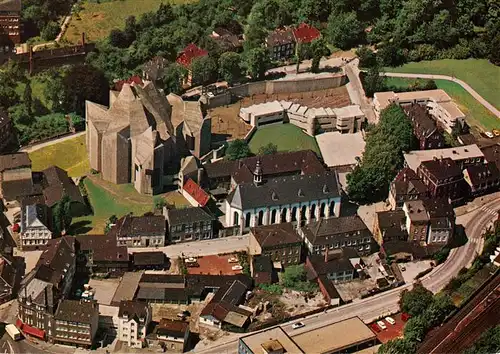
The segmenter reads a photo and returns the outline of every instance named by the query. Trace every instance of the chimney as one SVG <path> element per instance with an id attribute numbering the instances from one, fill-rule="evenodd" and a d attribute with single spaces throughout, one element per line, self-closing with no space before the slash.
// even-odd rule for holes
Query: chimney
<path id="1" fill-rule="evenodd" d="M 203 179 L 204 170 L 203 167 L 199 167 L 197 173 L 198 171 L 197 176 L 197 182 L 200 187 L 202 187 Z"/>

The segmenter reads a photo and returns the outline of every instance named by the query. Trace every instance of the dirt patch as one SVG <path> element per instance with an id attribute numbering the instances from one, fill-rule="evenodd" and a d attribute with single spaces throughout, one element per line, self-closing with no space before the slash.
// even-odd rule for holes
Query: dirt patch
<path id="1" fill-rule="evenodd" d="M 192 303 L 188 305 L 164 304 L 152 304 L 152 311 L 153 309 L 152 317 L 153 321 L 159 321 L 163 318 L 178 320 L 181 319 L 176 315 L 184 311 L 189 311 L 191 315 L 185 319 L 189 322 L 190 330 L 197 333 L 199 332 L 199 323 L 198 319 L 202 310 L 206 305 L 211 297 L 212 296 L 208 296 L 204 302 L 196 303 Z"/>
<path id="2" fill-rule="evenodd" d="M 93 21 L 98 20 L 104 20 L 105 18 L 105 14 L 101 12 L 94 12 L 94 14 L 93 12 L 91 16 L 93 20 Z"/>

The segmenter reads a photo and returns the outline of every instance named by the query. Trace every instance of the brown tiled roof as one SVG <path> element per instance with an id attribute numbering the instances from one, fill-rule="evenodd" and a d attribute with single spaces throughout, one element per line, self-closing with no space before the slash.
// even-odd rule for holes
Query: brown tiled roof
<path id="1" fill-rule="evenodd" d="M 420 164 L 427 169 L 431 175 L 433 175 L 436 179 L 441 180 L 453 177 L 461 176 L 462 172 L 460 168 L 455 161 L 450 158 L 445 158 L 441 159 L 437 159 L 423 162 Z"/>
<path id="2" fill-rule="evenodd" d="M 78 246 L 81 251 L 92 251 L 92 257 L 94 261 L 101 261 L 118 262 L 116 261 L 128 262 L 129 258 L 126 246 L 117 246 L 116 240 L 108 235 L 80 235 L 76 237 Z"/>
<path id="3" fill-rule="evenodd" d="M 342 254 L 342 251 L 339 250 L 339 257 L 334 257 L 330 258 L 326 263 L 324 255 L 316 255 L 308 256 L 310 262 L 315 271 L 318 276 L 333 273 L 344 271 L 352 271 L 355 269 L 349 259 Z"/>
<path id="4" fill-rule="evenodd" d="M 182 338 L 189 329 L 189 323 L 184 321 L 167 319 L 166 318 L 162 318 L 159 323 L 156 329 L 157 335 L 169 336 L 174 337 L 178 337 Z"/>
<path id="5" fill-rule="evenodd" d="M 283 29 L 277 29 L 272 32 L 267 36 L 266 43 L 268 47 L 272 47 L 284 44 L 292 43 L 296 42 L 295 41 L 292 28 L 287 28 Z"/>
<path id="6" fill-rule="evenodd" d="M 31 167 L 32 164 L 28 154 L 29 153 L 17 153 L 5 155 L 0 155 L 0 173 L 6 170 L 15 169 L 26 167 Z"/>
<path id="7" fill-rule="evenodd" d="M 146 318 L 148 314 L 149 308 L 147 303 L 137 301 L 129 300 L 124 300 L 120 302 L 118 315 L 121 319 L 125 314 L 130 319 L 134 318 L 137 320 L 141 318 L 147 319 Z"/>
<path id="8" fill-rule="evenodd" d="M 0 11 L 3 12 L 20 12 L 21 10 L 21 0 L 2 0 L 4 1 L 0 1 Z"/>
<path id="9" fill-rule="evenodd" d="M 88 324 L 92 324 L 94 316 L 98 316 L 98 303 L 94 301 L 89 301 L 67 300 L 67 299 L 60 302 L 54 317 L 57 320 L 68 321 Z"/>
<path id="10" fill-rule="evenodd" d="M 166 231 L 165 218 L 162 216 L 137 216 L 126 215 L 117 221 L 116 226 L 112 228 L 116 230 L 116 237 L 130 237 L 152 235 L 165 235 Z"/>
<path id="11" fill-rule="evenodd" d="M 20 180 L 3 181 L 1 184 L 2 196 L 7 200 L 21 200 L 26 197 L 40 195 L 42 194 L 42 189 L 40 185 L 34 184 L 31 179 L 22 179 Z"/>
<path id="12" fill-rule="evenodd" d="M 397 175 L 393 181 L 394 188 L 395 188 L 396 195 L 417 194 L 424 194 L 428 192 L 428 190 L 424 183 L 421 181 L 413 170 L 409 168 L 403 168 Z"/>
<path id="13" fill-rule="evenodd" d="M 481 150 L 483 153 L 486 161 L 489 162 L 495 162 L 499 167 L 500 165 L 500 145 L 498 144 L 495 144 L 481 148 Z"/>
<path id="14" fill-rule="evenodd" d="M 485 164 L 478 164 L 467 167 L 465 171 L 469 177 L 470 181 L 473 186 L 477 187 L 482 184 L 491 184 L 498 181 L 500 177 L 500 172 L 495 162 L 489 162 Z"/>
<path id="15" fill-rule="evenodd" d="M 292 223 L 283 223 L 279 224 L 275 224 L 255 227 L 251 228 L 251 232 L 261 247 L 272 247 L 276 246 L 292 244 L 301 242 L 301 239 Z"/>
<path id="16" fill-rule="evenodd" d="M 431 218 L 438 217 L 442 217 L 455 218 L 455 213 L 453 207 L 446 198 L 433 198 L 431 199 L 426 199 L 422 200 L 424 204 L 426 210 Z"/>
<path id="17" fill-rule="evenodd" d="M 253 182 L 253 175 L 252 173 L 255 169 L 258 160 L 260 160 L 262 171 L 264 176 L 294 173 L 301 174 L 313 174 L 320 173 L 326 170 L 314 152 L 310 150 L 301 150 L 303 151 L 276 153 L 277 154 L 250 157 L 234 161 L 220 161 L 215 163 L 204 165 L 209 178 L 220 178 L 232 176 L 236 183 L 249 183 Z"/>
<path id="18" fill-rule="evenodd" d="M 69 196 L 73 202 L 85 203 L 79 189 L 68 175 L 66 171 L 56 166 L 51 166 L 43 171 L 44 178 L 43 181 L 43 192 L 47 205 L 51 207 L 59 201 L 65 195 Z"/>
<path id="19" fill-rule="evenodd" d="M 418 139 L 428 137 L 438 130 L 434 120 L 430 116 L 427 111 L 427 109 L 419 104 L 413 104 L 403 108 L 406 114 L 410 119 L 412 121 L 415 134 Z"/>
<path id="20" fill-rule="evenodd" d="M 305 225 L 302 229 L 307 239 L 314 245 L 331 244 L 332 242 L 332 238 L 343 238 L 352 233 L 359 233 L 365 237 L 372 236 L 366 225 L 358 215 L 350 216 L 325 218 L 321 218 L 318 220 Z"/>
<path id="21" fill-rule="evenodd" d="M 65 277 L 68 270 L 75 261 L 75 238 L 70 236 L 64 236 L 57 239 L 49 240 L 46 248 L 40 257 L 35 268 L 36 269 L 36 273 L 35 277 L 51 283 L 51 284 L 56 285 Z"/>
<path id="22" fill-rule="evenodd" d="M 132 254 L 132 258 L 134 266 L 160 265 L 166 264 L 165 263 L 165 255 L 164 253 L 160 251 L 156 252 L 152 251 L 153 252 L 135 252 Z"/>

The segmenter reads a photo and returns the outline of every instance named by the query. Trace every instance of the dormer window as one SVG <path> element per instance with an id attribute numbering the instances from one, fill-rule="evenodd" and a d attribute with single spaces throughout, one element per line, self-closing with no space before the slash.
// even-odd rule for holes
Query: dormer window
<path id="1" fill-rule="evenodd" d="M 298 195 L 300 197 L 304 197 L 304 194 L 302 189 L 299 189 L 298 192 L 297 196 Z"/>

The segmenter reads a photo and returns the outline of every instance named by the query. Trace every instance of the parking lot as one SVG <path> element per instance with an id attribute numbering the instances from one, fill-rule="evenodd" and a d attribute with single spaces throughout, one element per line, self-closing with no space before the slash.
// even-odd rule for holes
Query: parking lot
<path id="1" fill-rule="evenodd" d="M 378 340 L 382 343 L 386 343 L 390 340 L 397 338 L 403 335 L 403 330 L 405 323 L 401 317 L 401 313 L 391 316 L 396 322 L 393 324 L 388 323 L 385 319 L 379 320 L 383 322 L 386 328 L 387 329 L 381 329 L 376 323 L 377 321 L 369 324 L 369 326 L 372 330 L 377 336 Z"/>
<path id="2" fill-rule="evenodd" d="M 241 274 L 241 270 L 233 270 L 232 267 L 234 266 L 238 266 L 237 256 L 233 254 L 228 255 L 221 255 L 223 256 L 216 255 L 204 256 L 196 258 L 196 266 L 190 267 L 188 265 L 187 269 L 189 274 L 221 275 L 230 275 Z M 234 262 L 228 262 L 232 258 Z"/>

